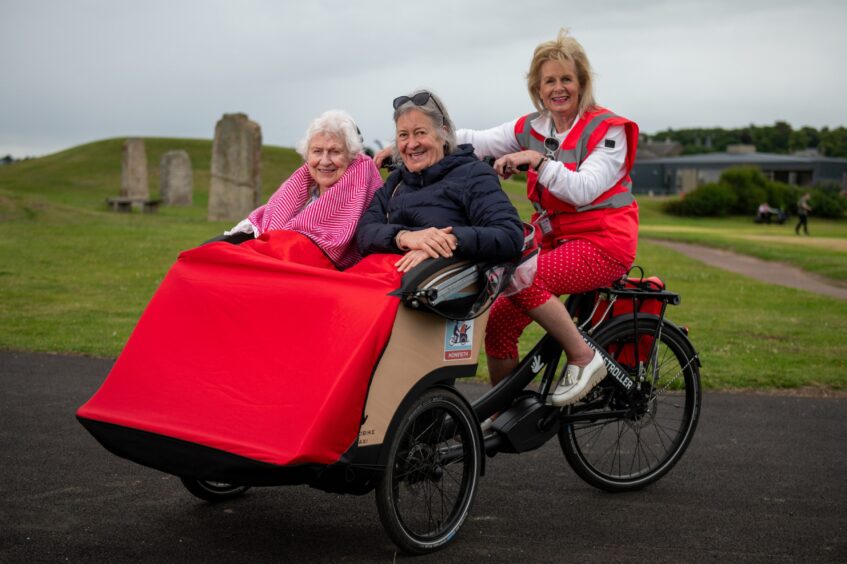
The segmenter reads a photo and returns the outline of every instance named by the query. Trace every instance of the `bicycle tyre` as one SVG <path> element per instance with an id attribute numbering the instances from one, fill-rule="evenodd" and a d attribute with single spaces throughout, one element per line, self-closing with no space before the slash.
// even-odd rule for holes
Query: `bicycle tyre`
<path id="1" fill-rule="evenodd" d="M 387 533 L 397 546 L 407 553 L 416 554 L 428 553 L 442 548 L 453 539 L 467 517 L 477 490 L 482 461 L 482 452 L 476 419 L 469 407 L 454 391 L 444 388 L 434 388 L 424 393 L 408 408 L 390 442 L 385 474 L 375 490 L 377 506 L 381 522 Z"/>
<path id="2" fill-rule="evenodd" d="M 180 477 L 185 488 L 193 495 L 205 501 L 213 503 L 237 498 L 241 496 L 250 489 L 250 486 L 240 486 L 227 483 L 204 480 L 188 477 Z"/>
<path id="3" fill-rule="evenodd" d="M 679 460 L 690 443 L 698 423 L 701 401 L 699 363 L 692 345 L 683 332 L 670 322 L 665 321 L 655 355 L 646 364 L 644 374 L 651 376 L 656 368 L 655 381 L 643 383 L 641 391 L 634 392 L 633 398 L 639 407 L 634 415 L 627 418 L 603 419 L 573 422 L 562 426 L 559 433 L 560 445 L 569 464 L 580 477 L 593 486 L 608 491 L 617 492 L 641 489 L 664 476 Z M 612 354 L 634 379 L 637 375 L 632 352 L 635 340 L 633 323 L 630 317 L 613 321 L 596 335 L 595 342 Z M 633 403 L 607 377 L 596 389 L 568 411 L 575 412 L 583 408 L 585 413 L 595 411 L 629 409 Z M 659 317 L 643 314 L 639 319 L 639 337 L 655 335 L 659 327 Z"/>

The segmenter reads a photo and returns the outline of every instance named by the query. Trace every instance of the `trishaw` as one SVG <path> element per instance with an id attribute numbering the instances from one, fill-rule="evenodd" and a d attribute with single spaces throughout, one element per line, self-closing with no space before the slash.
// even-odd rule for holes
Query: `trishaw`
<path id="1" fill-rule="evenodd" d="M 207 316 L 221 307 L 220 284 L 225 284 L 236 302 L 253 290 L 243 288 L 259 275 L 259 292 L 277 292 L 284 301 L 292 288 L 272 289 L 278 266 L 259 256 L 247 276 L 219 270 L 232 256 L 255 251 L 221 242 L 184 253 L 159 289 L 100 391 L 78 411 L 78 419 L 111 453 L 180 477 L 190 493 L 209 502 L 233 499 L 253 487 L 304 483 L 326 491 L 359 494 L 375 491 L 379 516 L 388 535 L 403 551 L 420 554 L 440 549 L 453 540 L 471 510 L 488 455 L 532 451 L 556 436 L 568 462 L 587 483 L 608 491 L 635 490 L 656 481 L 677 463 L 692 439 L 700 410 L 699 358 L 685 330 L 665 318 L 666 306 L 679 304 L 679 295 L 665 290 L 657 279 L 627 278 L 612 287 L 570 297 L 566 303 L 589 345 L 603 353 L 609 375 L 578 404 L 559 409 L 545 402 L 564 365 L 560 345 L 544 335 L 506 379 L 472 403 L 455 389 L 456 380 L 475 376 L 489 305 L 505 287 L 515 265 L 485 265 L 457 259 L 428 260 L 404 276 L 386 273 L 396 257 L 367 257 L 361 270 L 313 274 L 310 265 L 285 266 L 284 277 L 295 278 L 298 291 L 320 291 L 311 274 L 359 286 L 380 275 L 382 284 L 365 297 L 341 299 L 323 319 L 311 324 L 296 312 L 279 324 L 287 340 L 313 337 L 327 326 L 320 354 L 304 369 L 293 366 L 303 353 L 301 341 L 277 348 L 273 340 L 235 349 L 218 338 L 228 324 Z M 267 357 L 237 375 L 227 363 L 232 355 Z M 351 328 L 343 339 L 332 339 L 332 329 L 352 307 Z M 213 269 L 212 274 L 191 270 L 175 274 L 181 261 Z M 237 319 L 232 344 L 245 328 Z M 298 302 L 283 301 L 284 311 L 296 310 Z M 497 414 L 484 431 L 479 424 Z M 300 369 L 294 380 L 286 374 Z"/>

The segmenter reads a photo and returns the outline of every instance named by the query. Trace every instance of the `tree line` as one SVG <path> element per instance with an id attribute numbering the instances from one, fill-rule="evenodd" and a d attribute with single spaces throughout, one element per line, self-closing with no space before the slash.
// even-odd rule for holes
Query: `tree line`
<path id="1" fill-rule="evenodd" d="M 669 129 L 645 136 L 651 141 L 657 142 L 668 140 L 680 143 L 683 147 L 683 155 L 726 151 L 727 145 L 742 144 L 755 144 L 757 152 L 784 154 L 789 154 L 810 149 L 817 150 L 822 156 L 847 158 L 847 127 L 842 126 L 832 129 L 825 127 L 817 129 L 808 125 L 794 130 L 788 122 L 778 121 L 772 126 L 759 126 L 753 125 L 735 129 L 711 128 Z"/>

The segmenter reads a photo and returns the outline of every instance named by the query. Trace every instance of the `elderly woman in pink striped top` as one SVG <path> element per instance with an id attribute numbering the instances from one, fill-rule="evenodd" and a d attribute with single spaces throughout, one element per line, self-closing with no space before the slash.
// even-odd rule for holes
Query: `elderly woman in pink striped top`
<path id="1" fill-rule="evenodd" d="M 360 217 L 368 207 L 375 192 L 383 182 L 372 159 L 364 153 L 362 138 L 353 119 L 344 111 L 330 110 L 316 118 L 309 126 L 303 139 L 298 143 L 297 151 L 306 161 L 277 190 L 265 204 L 224 234 L 230 238 L 257 237 L 270 230 L 288 230 L 298 232 L 308 237 L 319 246 L 340 270 L 351 266 L 361 258 L 355 242 L 355 235 Z"/>

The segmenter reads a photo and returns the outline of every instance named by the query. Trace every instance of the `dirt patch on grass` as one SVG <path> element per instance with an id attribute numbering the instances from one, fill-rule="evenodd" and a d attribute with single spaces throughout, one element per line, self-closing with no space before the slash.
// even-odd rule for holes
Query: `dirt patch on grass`
<path id="1" fill-rule="evenodd" d="M 9 221 L 21 218 L 25 216 L 25 214 L 21 208 L 13 199 L 6 196 L 0 195 L 0 221 Z"/>

